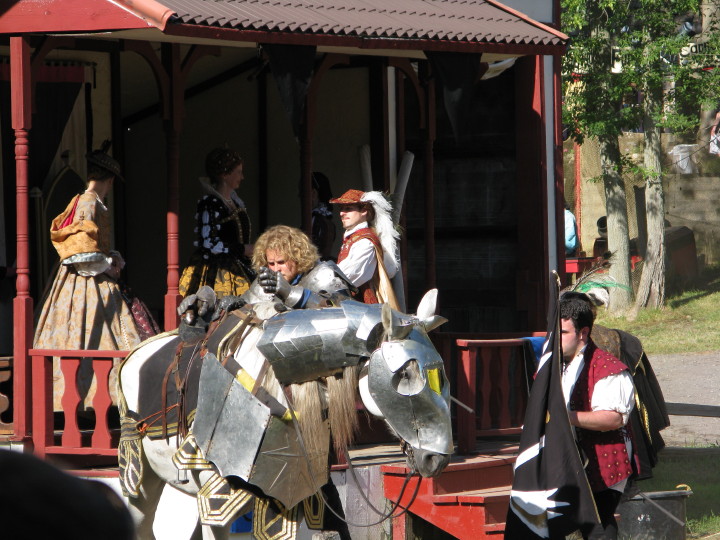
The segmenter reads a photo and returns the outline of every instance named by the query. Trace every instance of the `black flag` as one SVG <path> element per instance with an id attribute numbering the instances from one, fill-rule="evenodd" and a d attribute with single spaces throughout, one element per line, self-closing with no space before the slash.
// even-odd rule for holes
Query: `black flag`
<path id="1" fill-rule="evenodd" d="M 563 539 L 569 534 L 579 529 L 590 530 L 599 520 L 593 497 L 576 444 L 568 415 L 561 382 L 561 367 L 562 363 L 558 295 L 558 287 L 553 278 L 550 310 L 548 314 L 548 330 L 541 357 L 528 401 L 514 474 L 510 504 L 506 520 L 505 539 L 510 540 L 525 540 L 535 538 Z"/>

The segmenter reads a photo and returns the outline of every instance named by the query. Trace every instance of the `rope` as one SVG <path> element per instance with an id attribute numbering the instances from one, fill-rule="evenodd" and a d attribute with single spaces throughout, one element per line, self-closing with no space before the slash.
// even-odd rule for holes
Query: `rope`
<path id="1" fill-rule="evenodd" d="M 312 486 L 320 496 L 327 509 L 339 519 L 343 522 L 353 527 L 371 527 L 382 523 L 389 519 L 399 517 L 406 513 L 414 502 L 417 496 L 421 482 L 419 478 L 409 504 L 405 507 L 400 506 L 400 501 L 404 495 L 406 489 L 410 479 L 415 472 L 413 469 L 409 470 L 402 487 L 398 499 L 393 505 L 392 509 L 386 515 L 376 509 L 361 490 L 360 491 L 363 498 L 368 504 L 372 510 L 382 517 L 375 522 L 368 524 L 362 524 L 351 522 L 334 510 L 326 498 L 322 490 L 322 486 L 318 487 L 318 483 L 315 478 L 297 418 L 296 413 L 287 392 L 286 396 L 288 403 L 288 407 L 299 442 L 302 454 L 308 466 L 308 470 Z M 351 460 L 348 454 L 347 459 L 350 470 L 356 485 L 360 487 L 359 483 L 355 475 Z M 399 506 L 403 511 L 398 514 L 392 515 Z"/>

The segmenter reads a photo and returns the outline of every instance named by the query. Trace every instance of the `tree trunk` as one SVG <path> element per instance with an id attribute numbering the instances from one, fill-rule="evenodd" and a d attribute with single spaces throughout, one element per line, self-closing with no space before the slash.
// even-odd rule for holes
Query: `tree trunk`
<path id="1" fill-rule="evenodd" d="M 662 88 L 646 88 L 644 99 L 645 116 L 644 121 L 645 134 L 644 161 L 647 176 L 646 181 L 645 197 L 647 232 L 647 245 L 640 284 L 637 293 L 633 314 L 635 317 L 642 307 L 659 307 L 663 305 L 665 292 L 665 232 L 664 221 L 665 213 L 661 166 L 661 131 L 655 123 L 654 116 L 661 112 L 662 102 Z"/>
<path id="2" fill-rule="evenodd" d="M 613 254 L 610 275 L 620 287 L 610 287 L 610 300 L 609 309 L 612 314 L 617 315 L 625 313 L 632 303 L 632 290 L 630 273 L 629 235 L 626 196 L 624 181 L 618 171 L 620 160 L 619 144 L 617 137 L 604 140 L 600 139 L 600 152 L 602 173 L 606 203 L 608 242 L 608 249 Z"/>

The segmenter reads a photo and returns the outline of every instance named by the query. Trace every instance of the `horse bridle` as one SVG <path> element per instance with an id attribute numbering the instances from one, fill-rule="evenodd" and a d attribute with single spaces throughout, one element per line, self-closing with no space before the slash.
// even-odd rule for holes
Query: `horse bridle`
<path id="1" fill-rule="evenodd" d="M 397 500 L 387 514 L 375 507 L 362 490 L 349 454 L 346 455 L 348 466 L 354 481 L 363 499 L 368 505 L 371 510 L 382 518 L 372 523 L 366 524 L 355 523 L 348 520 L 333 509 L 315 478 L 296 414 L 289 395 L 286 393 L 288 407 L 297 436 L 300 448 L 307 465 L 311 481 L 327 509 L 340 520 L 350 526 L 359 528 L 376 526 L 390 519 L 395 519 L 407 513 L 418 495 L 421 479 L 419 477 L 409 503 L 405 507 L 400 504 L 412 476 L 416 473 L 416 466 L 412 449 L 405 441 L 401 439 L 401 448 L 410 461 L 411 466 L 402 486 Z M 394 514 L 397 508 L 402 508 L 401 512 Z"/>

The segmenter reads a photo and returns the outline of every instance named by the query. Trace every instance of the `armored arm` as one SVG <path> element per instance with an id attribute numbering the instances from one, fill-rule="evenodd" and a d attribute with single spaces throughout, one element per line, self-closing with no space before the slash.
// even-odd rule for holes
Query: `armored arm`
<path id="1" fill-rule="evenodd" d="M 293 308 L 299 308 L 306 307 L 306 302 L 309 295 L 310 291 L 299 285 L 291 286 L 280 272 L 273 272 L 268 268 L 262 267 L 258 275 L 258 282 L 262 287 L 265 293 L 272 294 L 281 300 L 286 307 Z"/>

